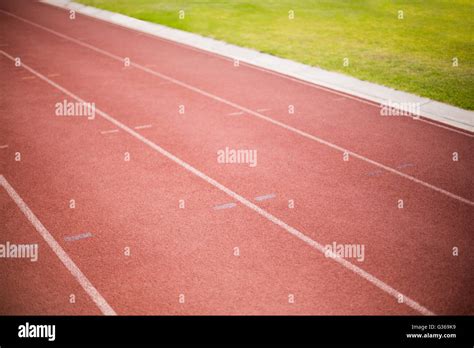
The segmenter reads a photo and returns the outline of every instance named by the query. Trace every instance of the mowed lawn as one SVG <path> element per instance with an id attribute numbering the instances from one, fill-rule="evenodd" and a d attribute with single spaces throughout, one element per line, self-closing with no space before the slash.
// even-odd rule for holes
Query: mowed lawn
<path id="1" fill-rule="evenodd" d="M 402 1 L 376 0 L 158 0 L 80 0 L 81 3 L 121 13 L 141 19 L 200 34 L 238 45 L 253 48 L 263 52 L 349 75 L 451 104 L 470 110 L 474 110 L 474 0 L 406 0 Z M 179 18 L 179 10 L 184 10 L 184 19 Z M 289 11 L 294 11 L 294 19 L 289 19 Z M 348 58 L 349 66 L 344 66 L 344 58 Z M 458 66 L 453 66 L 453 58 L 457 58 Z"/>

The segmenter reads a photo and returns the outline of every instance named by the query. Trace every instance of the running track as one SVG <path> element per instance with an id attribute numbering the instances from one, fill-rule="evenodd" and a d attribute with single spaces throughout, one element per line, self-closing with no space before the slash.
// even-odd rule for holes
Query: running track
<path id="1" fill-rule="evenodd" d="M 82 16 L 70 21 L 68 11 L 29 1 L 1 1 L 0 10 L 1 127 L 0 132 L 0 243 L 39 243 L 39 260 L 0 259 L 0 314 L 8 314 L 405 314 L 473 314 L 473 253 L 474 173 L 473 134 L 424 120 L 401 117 L 380 117 L 380 108 L 373 103 L 246 65 L 234 66 L 232 60 Z M 64 100 L 95 102 L 96 120 L 54 116 L 55 104 Z M 216 152 L 225 148 L 257 150 L 258 165 L 218 164 Z M 365 260 L 324 257 L 321 247 L 332 243 L 365 245 Z M 15 67 L 14 58 L 21 57 L 22 66 Z M 288 114 L 288 105 L 295 105 L 295 114 Z M 459 162 L 452 161 L 453 152 L 459 153 Z M 130 57 L 131 66 L 124 66 L 124 57 Z M 77 203 L 75 209 L 69 208 L 71 198 Z M 459 256 L 453 256 L 453 247 L 459 248 Z M 76 295 L 76 303 L 70 303 L 70 294 Z M 405 203 L 403 209 L 398 208 L 399 198 Z M 88 232 L 88 238 L 72 238 Z M 179 112 L 179 105 L 185 105 L 184 115 Z M 17 152 L 21 153 L 21 161 L 14 160 Z M 342 160 L 346 150 L 350 160 Z"/>

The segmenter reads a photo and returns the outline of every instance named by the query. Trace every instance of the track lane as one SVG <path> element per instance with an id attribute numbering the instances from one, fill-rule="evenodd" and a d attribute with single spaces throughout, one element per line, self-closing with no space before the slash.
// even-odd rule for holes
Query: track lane
<path id="1" fill-rule="evenodd" d="M 83 315 L 87 314 L 100 315 L 100 311 L 56 256 L 12 200 L 2 186 L 0 186 L 0 214 L 2 225 L 0 236 L 0 243 L 4 245 L 7 241 L 12 244 L 38 244 L 37 261 L 33 262 L 25 258 L 1 258 L 0 263 L 0 314 L 5 315 L 54 315 L 60 313 L 66 315 Z M 71 295 L 74 295 L 74 303 L 71 303 Z"/>

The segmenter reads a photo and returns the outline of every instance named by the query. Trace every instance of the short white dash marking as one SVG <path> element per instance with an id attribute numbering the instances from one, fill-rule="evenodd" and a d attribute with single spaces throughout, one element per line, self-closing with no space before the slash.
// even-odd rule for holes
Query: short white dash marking
<path id="1" fill-rule="evenodd" d="M 85 233 L 84 233 L 72 236 L 68 236 L 64 238 L 66 242 L 67 241 L 70 242 L 78 240 L 92 237 L 92 234 L 89 232 Z"/>
<path id="2" fill-rule="evenodd" d="M 101 134 L 105 134 L 116 133 L 120 131 L 118 129 L 115 129 L 111 130 L 101 131 Z"/>
<path id="3" fill-rule="evenodd" d="M 143 129 L 150 128 L 153 126 L 150 124 L 148 125 L 142 125 L 134 127 L 134 129 Z"/>
<path id="4" fill-rule="evenodd" d="M 262 112 L 269 111 L 272 109 L 266 108 L 261 108 L 263 109 L 259 109 L 255 110 L 258 112 Z"/>
<path id="5" fill-rule="evenodd" d="M 255 197 L 255 200 L 258 201 L 262 201 L 274 198 L 276 197 L 276 194 L 272 193 L 270 194 L 264 195 Z"/>
<path id="6" fill-rule="evenodd" d="M 401 169 L 409 167 L 414 167 L 415 165 L 411 163 L 406 163 L 402 164 L 401 163 L 398 167 L 397 165 L 397 169 Z"/>
<path id="7" fill-rule="evenodd" d="M 3 149 L 8 148 L 8 145 L 2 145 L 1 144 L 0 149 Z"/>
<path id="8" fill-rule="evenodd" d="M 245 113 L 242 111 L 238 111 L 240 112 L 234 112 L 226 114 L 228 115 L 232 115 L 230 116 L 237 115 L 241 115 Z"/>
<path id="9" fill-rule="evenodd" d="M 236 203 L 225 203 L 227 204 L 218 205 L 214 207 L 214 210 L 219 210 L 232 208 L 236 206 Z"/>

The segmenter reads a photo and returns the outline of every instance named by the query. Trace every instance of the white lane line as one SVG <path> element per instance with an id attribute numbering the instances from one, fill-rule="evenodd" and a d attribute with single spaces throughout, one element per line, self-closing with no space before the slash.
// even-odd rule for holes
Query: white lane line
<path id="1" fill-rule="evenodd" d="M 397 169 L 402 169 L 406 168 L 415 167 L 415 165 L 411 163 L 403 163 L 401 164 L 396 166 Z M 380 170 L 374 170 L 376 171 L 372 171 L 366 174 L 369 176 L 378 176 L 384 174 L 384 172 Z"/>
<path id="2" fill-rule="evenodd" d="M 6 145 L 1 145 L 0 148 L 1 149 L 9 148 L 8 147 L 7 143 Z"/>
<path id="3" fill-rule="evenodd" d="M 347 153 L 351 156 L 371 164 L 399 176 L 452 198 L 464 203 L 474 206 L 474 202 L 424 181 L 399 171 L 386 165 L 377 162 L 357 153 L 350 151 L 330 142 L 310 134 L 264 115 L 215 95 L 183 82 L 140 65 L 132 61 L 129 65 L 141 70 L 161 78 L 205 96 L 238 109 L 280 127 L 300 135 L 306 138 L 327 146 L 342 153 Z M 65 38 L 77 44 L 102 54 L 118 61 L 123 62 L 123 57 L 121 57 L 94 46 L 77 40 L 68 36 L 5 11 L 0 10 L 1 12 L 19 19 L 20 20 L 42 29 L 60 37 Z"/>
<path id="4" fill-rule="evenodd" d="M 118 129 L 113 129 L 111 130 L 102 131 L 99 133 L 104 134 L 108 134 L 120 132 L 119 131 Z"/>
<path id="5" fill-rule="evenodd" d="M 0 184 L 7 192 L 12 199 L 46 242 L 49 246 L 79 283 L 92 300 L 93 300 L 104 315 L 116 315 L 116 313 L 98 291 L 87 278 L 69 256 L 63 249 L 30 209 L 27 205 L 14 189 L 8 182 L 4 176 L 0 174 Z"/>
<path id="6" fill-rule="evenodd" d="M 373 106 L 379 109 L 381 108 L 381 103 L 374 102 L 360 97 L 351 95 L 336 91 L 336 90 L 319 85 L 304 81 L 278 72 L 263 68 L 241 61 L 240 64 L 263 72 L 281 77 L 303 85 L 317 89 L 320 89 L 333 94 L 341 96 L 341 97 L 334 100 L 345 99 L 350 99 Z M 467 133 L 466 131 L 459 130 L 454 128 L 442 125 L 436 122 L 433 122 L 423 116 L 416 118 L 416 120 L 427 123 L 433 126 L 440 128 L 463 135 L 469 137 L 474 137 L 474 134 Z M 399 109 L 397 110 L 404 111 Z"/>
<path id="7" fill-rule="evenodd" d="M 242 111 L 238 111 L 240 112 L 234 112 L 226 114 L 232 116 L 237 115 L 241 115 L 245 113 Z"/>
<path id="8" fill-rule="evenodd" d="M 255 197 L 255 200 L 258 201 L 262 201 L 274 198 L 276 197 L 276 194 L 272 193 L 270 194 L 268 194 L 260 196 Z"/>
<path id="9" fill-rule="evenodd" d="M 92 237 L 92 234 L 89 232 L 85 233 L 84 233 L 72 236 L 66 236 L 64 239 L 64 240 L 69 242 L 76 241 L 82 239 L 84 239 Z"/>
<path id="10" fill-rule="evenodd" d="M 258 109 L 255 111 L 260 112 L 270 111 L 272 109 L 266 108 L 260 108 L 262 109 Z"/>
<path id="11" fill-rule="evenodd" d="M 22 80 L 26 80 L 35 79 L 35 76 L 24 76 L 26 77 L 21 77 Z"/>
<path id="12" fill-rule="evenodd" d="M 434 126 L 445 129 L 449 131 L 450 131 L 470 137 L 474 137 L 474 135 L 472 134 L 467 133 L 463 131 L 457 130 L 457 129 L 446 126 L 443 125 L 436 122 L 429 121 L 428 119 L 420 117 L 414 117 L 411 119 L 427 123 Z"/>
<path id="13" fill-rule="evenodd" d="M 167 151 L 158 145 L 101 110 L 96 107 L 96 113 L 111 123 L 120 128 L 143 143 L 208 183 L 227 194 L 229 196 L 283 229 L 292 235 L 301 240 L 324 255 L 326 251 L 325 247 L 296 229 L 288 225 L 284 222 L 245 198 L 205 174 L 181 159 Z M 402 295 L 404 299 L 404 304 L 424 315 L 433 315 L 434 313 L 421 305 L 407 296 L 401 293 L 376 277 L 348 261 L 337 256 L 330 258 L 344 267 L 370 282 L 375 286 L 397 299 Z M 31 72 L 47 83 L 79 102 L 85 103 L 85 101 L 71 92 L 30 67 L 22 62 L 22 67 Z M 1 54 L 14 61 L 14 57 L 0 50 Z"/>
<path id="14" fill-rule="evenodd" d="M 144 125 L 136 126 L 133 128 L 138 130 L 141 129 L 145 129 L 150 128 L 153 126 L 150 124 L 148 125 Z"/>
<path id="15" fill-rule="evenodd" d="M 225 203 L 227 204 L 223 204 L 215 206 L 214 205 L 214 210 L 230 209 L 231 208 L 235 207 L 238 205 L 235 203 Z"/>

